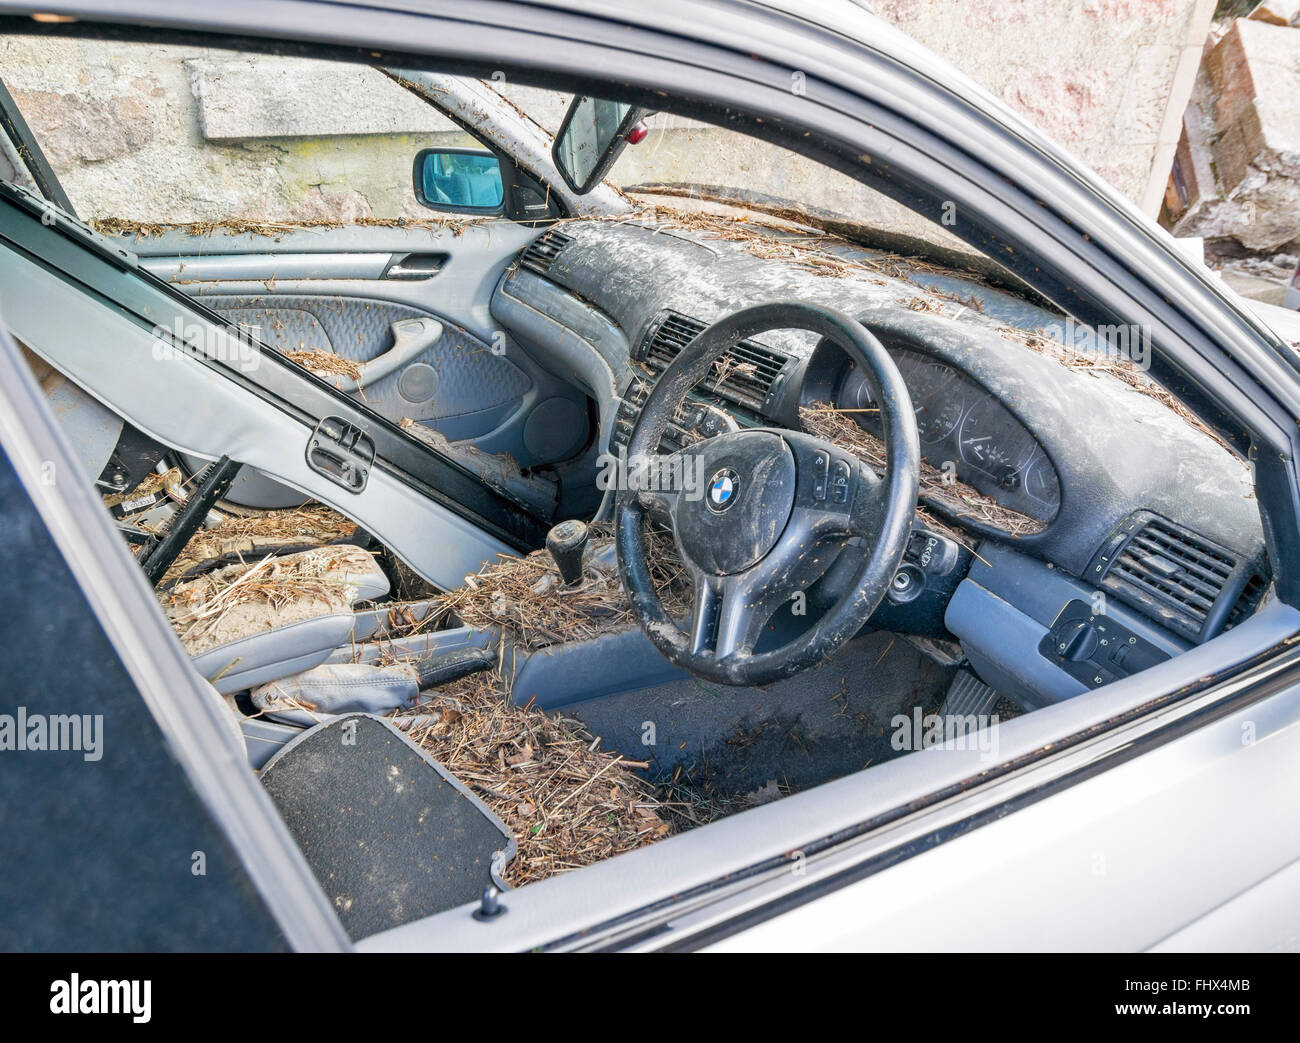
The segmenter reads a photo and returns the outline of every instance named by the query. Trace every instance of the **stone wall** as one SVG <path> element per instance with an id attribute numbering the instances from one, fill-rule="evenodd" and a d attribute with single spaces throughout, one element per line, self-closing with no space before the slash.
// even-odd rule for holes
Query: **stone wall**
<path id="1" fill-rule="evenodd" d="M 1177 235 L 1236 241 L 1244 250 L 1264 253 L 1300 247 L 1300 29 L 1254 20 L 1237 20 L 1228 25 L 1207 52 L 1186 125 L 1164 218 Z"/>
<path id="2" fill-rule="evenodd" d="M 464 133 L 374 69 L 281 58 L 262 58 L 193 47 L 110 44 L 51 39 L 0 39 L 2 74 L 82 216 L 166 223 L 242 218 L 291 222 L 427 216 L 410 191 L 414 153 L 431 144 L 472 144 Z M 1182 94 L 1189 40 L 1202 40 L 1213 0 L 1008 0 L 995 4 L 957 0 L 878 0 L 877 10 L 1017 108 L 1151 212 L 1151 184 L 1162 190 L 1187 93 Z M 765 144 L 679 118 L 658 116 L 648 141 L 628 150 L 613 174 L 620 185 L 669 180 L 751 188 L 911 231 L 918 219 L 847 178 Z M 563 110 L 563 96 L 503 84 L 502 91 L 553 128 Z"/>
<path id="3" fill-rule="evenodd" d="M 1047 133 L 1153 216 L 1158 210 L 1181 129 L 1181 121 L 1213 14 L 1214 0 L 906 0 L 872 0 L 875 11 L 943 57 Z"/>

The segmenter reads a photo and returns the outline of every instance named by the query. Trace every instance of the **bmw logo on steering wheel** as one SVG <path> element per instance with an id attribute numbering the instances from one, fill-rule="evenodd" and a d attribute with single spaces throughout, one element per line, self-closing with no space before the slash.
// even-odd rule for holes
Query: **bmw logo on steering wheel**
<path id="1" fill-rule="evenodd" d="M 734 503 L 739 492 L 739 475 L 730 468 L 722 468 L 714 474 L 709 484 L 706 501 L 709 510 L 716 514 L 720 514 L 724 512 Z"/>

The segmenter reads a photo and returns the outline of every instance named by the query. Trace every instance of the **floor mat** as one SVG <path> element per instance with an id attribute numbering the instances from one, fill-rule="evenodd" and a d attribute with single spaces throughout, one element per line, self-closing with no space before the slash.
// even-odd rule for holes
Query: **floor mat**
<path id="1" fill-rule="evenodd" d="M 704 821 L 838 778 L 899 755 L 891 744 L 891 718 L 919 706 L 930 712 L 939 706 L 956 670 L 939 665 L 906 641 L 884 632 L 849 641 L 831 660 L 797 676 L 762 688 L 732 688 L 692 679 L 574 704 L 561 712 L 581 719 L 605 745 L 629 758 L 653 762 L 649 774 L 665 787 L 667 799 L 678 799 L 687 823 Z"/>
<path id="2" fill-rule="evenodd" d="M 475 900 L 491 885 L 501 886 L 500 874 L 517 847 L 512 834 L 461 784 L 387 722 L 367 714 L 344 715 L 310 729 L 284 747 L 264 768 L 260 777 L 351 937 L 357 939 Z"/>

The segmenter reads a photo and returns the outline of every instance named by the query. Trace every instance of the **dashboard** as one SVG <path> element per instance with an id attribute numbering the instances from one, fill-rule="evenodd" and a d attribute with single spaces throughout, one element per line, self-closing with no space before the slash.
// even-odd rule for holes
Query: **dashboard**
<path id="1" fill-rule="evenodd" d="M 975 488 L 1004 507 L 1044 523 L 1052 521 L 1060 507 L 1060 477 L 1041 444 L 1001 401 L 963 372 L 937 358 L 912 348 L 895 348 L 890 351 L 912 398 L 923 460 Z M 834 397 L 835 408 L 850 414 L 867 432 L 879 437 L 881 433 L 869 385 L 860 370 L 847 366 Z"/>
<path id="2" fill-rule="evenodd" d="M 779 251 L 753 253 L 737 242 L 631 224 L 577 221 L 541 234 L 503 278 L 492 299 L 493 318 L 551 371 L 587 389 L 601 416 L 601 450 L 616 454 L 626 445 L 648 391 L 681 351 L 708 325 L 756 302 L 794 298 L 857 316 L 892 354 L 913 401 L 923 456 L 919 505 L 977 549 L 978 579 L 955 577 L 964 595 L 936 585 L 931 607 L 937 634 L 955 633 L 972 660 L 983 651 L 985 673 L 1022 692 L 1092 685 L 1111 668 L 1086 662 L 1074 672 L 1050 659 L 1069 637 L 1043 644 L 1067 602 L 1089 605 L 1094 592 L 1113 594 L 1137 614 L 1125 624 L 1136 638 L 1171 652 L 1219 632 L 1254 611 L 1269 580 L 1261 525 L 1246 463 L 1151 395 L 1109 374 L 1062 361 L 1026 342 L 1060 318 L 1038 305 L 952 274 L 929 295 L 920 279 L 935 279 L 934 268 L 891 276 L 874 267 L 857 279 L 784 262 Z M 810 333 L 785 329 L 742 340 L 695 390 L 666 438 L 665 452 L 734 426 L 808 428 L 811 407 L 822 406 L 840 432 L 880 446 L 871 391 L 839 346 Z M 993 610 L 1013 613 L 1022 638 L 1010 640 L 1012 621 Z M 909 621 L 882 622 L 909 633 Z M 1008 653 L 996 667 L 990 649 Z M 1150 636 L 1137 624 L 1152 620 Z"/>

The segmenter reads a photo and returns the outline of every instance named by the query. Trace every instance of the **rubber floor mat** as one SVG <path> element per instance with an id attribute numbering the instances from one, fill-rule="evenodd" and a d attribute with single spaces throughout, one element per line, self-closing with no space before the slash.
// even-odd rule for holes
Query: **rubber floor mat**
<path id="1" fill-rule="evenodd" d="M 261 779 L 352 939 L 358 939 L 478 899 L 489 886 L 503 887 L 500 873 L 515 851 L 516 841 L 503 824 L 461 783 L 381 717 L 351 713 L 312 727 L 284 747 L 263 768 Z"/>

